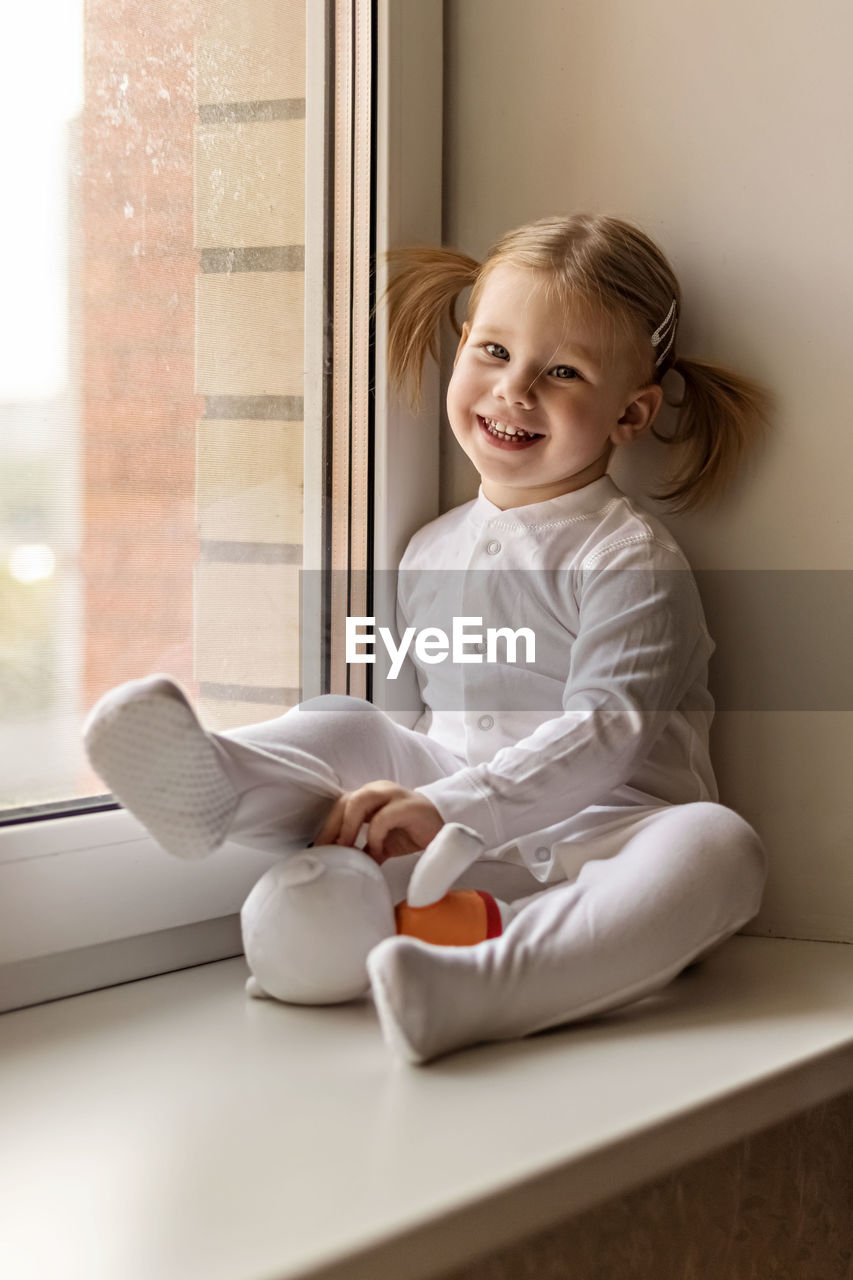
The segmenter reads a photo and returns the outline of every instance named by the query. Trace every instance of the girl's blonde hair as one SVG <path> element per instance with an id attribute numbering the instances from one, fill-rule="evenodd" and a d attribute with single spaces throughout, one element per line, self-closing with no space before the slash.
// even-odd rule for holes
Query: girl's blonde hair
<path id="1" fill-rule="evenodd" d="M 525 267 L 547 274 L 549 290 L 557 290 L 560 297 L 605 319 L 630 341 L 637 360 L 637 376 L 649 383 L 658 382 L 673 368 L 685 383 L 674 432 L 666 437 L 651 429 L 656 438 L 680 449 L 666 491 L 655 495 L 681 510 L 702 506 L 721 495 L 745 454 L 764 432 L 770 404 L 768 393 L 748 378 L 703 360 L 685 358 L 677 353 L 677 327 L 681 312 L 681 292 L 673 270 L 660 250 L 639 228 L 609 216 L 580 215 L 542 219 L 509 232 L 493 246 L 482 263 L 451 248 L 410 248 L 391 251 L 388 256 L 393 272 L 386 294 L 389 307 L 389 369 L 392 382 L 407 391 L 414 407 L 420 404 L 423 364 L 428 352 L 437 360 L 441 318 L 447 314 L 457 335 L 462 334 L 456 315 L 456 300 L 465 289 L 471 288 L 466 317 L 473 318 L 485 283 L 493 269 L 502 264 Z"/>

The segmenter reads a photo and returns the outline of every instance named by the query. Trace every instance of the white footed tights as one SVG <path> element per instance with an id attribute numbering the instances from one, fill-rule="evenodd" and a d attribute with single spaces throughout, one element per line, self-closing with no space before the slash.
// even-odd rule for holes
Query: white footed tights
<path id="1" fill-rule="evenodd" d="M 736 813 L 718 804 L 696 803 L 663 808 L 609 859 L 586 862 L 572 883 L 552 885 L 527 899 L 503 935 L 470 948 L 435 948 L 406 937 L 386 939 L 367 958 L 373 990 L 387 1036 L 411 1061 L 423 1061 L 473 1042 L 513 1038 L 615 1008 L 660 989 L 694 960 L 734 933 L 758 912 L 765 879 L 764 853 L 757 835 Z"/>
<path id="2" fill-rule="evenodd" d="M 387 1043 L 410 1061 L 423 1062 L 466 1045 L 521 1036 L 617 1007 L 662 988 L 686 966 L 738 930 L 758 912 L 765 879 L 765 857 L 758 835 L 736 813 L 716 803 L 663 805 L 632 830 L 614 856 L 586 862 L 574 880 L 543 888 L 526 868 L 491 859 L 476 863 L 458 884 L 487 889 L 515 905 L 517 913 L 502 936 L 470 947 L 440 947 L 406 937 L 390 937 L 374 948 L 367 961 L 374 997 Z M 151 677 L 113 691 L 93 711 L 84 734 L 93 765 L 126 807 L 136 814 L 163 847 L 183 857 L 202 857 L 227 839 L 280 853 L 304 847 L 315 836 L 336 796 L 381 777 L 412 789 L 465 766 L 437 742 L 395 724 L 383 711 L 359 699 L 331 694 L 308 701 L 275 720 L 225 733 L 205 733 L 178 687 L 163 677 Z M 381 870 L 399 901 L 418 855 L 386 862 Z"/>

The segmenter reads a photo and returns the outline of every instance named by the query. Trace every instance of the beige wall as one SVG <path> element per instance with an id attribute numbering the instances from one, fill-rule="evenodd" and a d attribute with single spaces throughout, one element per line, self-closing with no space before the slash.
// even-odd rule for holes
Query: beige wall
<path id="1" fill-rule="evenodd" d="M 760 459 L 716 514 L 667 519 L 698 570 L 850 570 L 853 544 L 850 336 L 853 325 L 853 173 L 849 161 L 853 90 L 849 67 L 853 10 L 840 0 L 793 6 L 773 0 L 644 0 L 446 0 L 445 240 L 477 255 L 512 225 L 558 211 L 608 212 L 638 222 L 665 247 L 686 296 L 680 351 L 730 363 L 769 383 L 779 401 L 772 438 Z M 720 655 L 714 749 L 723 798 L 757 825 L 772 855 L 772 878 L 756 931 L 853 940 L 853 785 L 853 718 L 844 642 L 834 665 L 817 654 L 822 641 L 853 631 L 846 574 L 763 575 L 777 603 L 760 608 L 744 574 L 715 576 L 714 611 L 726 633 L 726 652 Z M 474 495 L 478 479 L 444 428 L 441 505 L 449 507 Z M 662 447 L 651 442 L 614 463 L 614 478 L 639 496 L 660 463 Z M 768 644 L 781 666 L 781 680 L 752 700 L 748 692 L 762 674 Z M 819 691 L 803 675 L 812 667 L 822 672 Z M 744 651 L 732 650 L 742 619 Z M 835 693 L 836 675 L 848 681 L 844 695 Z"/>

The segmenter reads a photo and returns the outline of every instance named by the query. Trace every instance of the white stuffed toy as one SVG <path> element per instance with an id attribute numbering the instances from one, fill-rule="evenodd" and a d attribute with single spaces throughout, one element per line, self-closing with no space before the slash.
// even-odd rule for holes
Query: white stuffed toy
<path id="1" fill-rule="evenodd" d="M 250 995 L 303 1004 L 327 1004 L 352 1000 L 364 994 L 370 985 L 366 958 L 374 947 L 387 938 L 401 933 L 443 945 L 469 945 L 499 935 L 512 915 L 512 907 L 479 890 L 450 891 L 450 886 L 482 854 L 483 842 L 477 832 L 459 823 L 446 824 L 422 855 L 413 872 L 405 902 L 394 906 L 389 885 L 375 861 L 355 847 L 325 846 L 287 855 L 264 875 L 250 893 L 240 913 L 245 953 L 252 976 L 246 985 Z"/>

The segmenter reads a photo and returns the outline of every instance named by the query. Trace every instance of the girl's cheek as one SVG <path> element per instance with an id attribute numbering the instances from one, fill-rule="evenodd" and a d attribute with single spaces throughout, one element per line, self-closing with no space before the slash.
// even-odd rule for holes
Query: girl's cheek
<path id="1" fill-rule="evenodd" d="M 454 416 L 464 413 L 466 404 L 466 400 L 463 386 L 452 378 L 448 387 L 447 400 L 447 405 L 448 413 L 452 420 Z"/>

